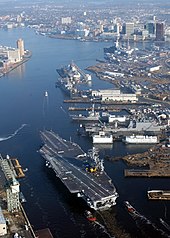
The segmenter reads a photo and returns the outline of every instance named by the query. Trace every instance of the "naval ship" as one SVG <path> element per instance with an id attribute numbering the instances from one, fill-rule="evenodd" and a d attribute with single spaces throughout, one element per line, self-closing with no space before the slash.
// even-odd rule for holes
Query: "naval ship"
<path id="1" fill-rule="evenodd" d="M 111 179 L 104 170 L 104 165 L 103 161 L 99 157 L 98 152 L 95 147 L 94 147 L 86 153 L 82 149 L 79 145 L 71 141 L 64 140 L 57 134 L 52 131 L 45 130 L 40 132 L 41 137 L 44 144 L 39 151 L 42 156 L 46 161 L 46 165 L 51 168 L 55 172 L 56 176 L 60 179 L 70 192 L 75 194 L 79 197 L 83 198 L 89 207 L 95 210 L 105 210 L 111 207 L 116 204 L 116 200 L 118 196 L 116 189 L 111 180 Z"/>

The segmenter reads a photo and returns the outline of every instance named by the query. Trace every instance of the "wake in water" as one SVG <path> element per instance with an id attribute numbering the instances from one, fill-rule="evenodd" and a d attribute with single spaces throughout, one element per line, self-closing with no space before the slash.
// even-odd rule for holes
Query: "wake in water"
<path id="1" fill-rule="evenodd" d="M 19 131 L 23 129 L 27 124 L 22 124 L 21 127 L 20 127 L 12 134 L 6 137 L 0 137 L 0 141 L 4 141 L 12 138 L 17 135 Z"/>
<path id="2" fill-rule="evenodd" d="M 170 225 L 166 223 L 163 219 L 159 218 L 161 219 L 159 219 L 162 225 L 170 232 Z"/>
<path id="3" fill-rule="evenodd" d="M 105 226 L 100 223 L 96 221 L 94 221 L 94 224 L 98 226 L 102 231 L 103 233 L 107 234 L 109 238 L 115 238 L 115 236 L 111 236 L 107 230 Z"/>
<path id="4" fill-rule="evenodd" d="M 157 237 L 162 238 L 170 238 L 170 236 L 165 232 L 161 229 L 160 229 L 153 223 L 147 218 L 139 213 L 128 201 L 125 201 L 125 205 L 129 214 L 133 219 L 135 221 L 136 225 L 141 231 L 144 236 L 148 238 L 153 238 Z"/>
<path id="5" fill-rule="evenodd" d="M 61 105 L 60 109 L 66 114 L 68 113 L 63 109 L 63 108 Z"/>
<path id="6" fill-rule="evenodd" d="M 49 104 L 49 102 L 48 95 L 47 90 L 44 95 L 43 102 L 43 115 L 45 118 L 45 114 L 46 115 L 48 110 Z"/>

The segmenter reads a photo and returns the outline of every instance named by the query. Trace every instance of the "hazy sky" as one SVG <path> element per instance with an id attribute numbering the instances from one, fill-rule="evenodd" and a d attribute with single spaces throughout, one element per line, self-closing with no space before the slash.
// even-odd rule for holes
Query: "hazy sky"
<path id="1" fill-rule="evenodd" d="M 48 2 L 46 3 L 53 2 L 59 3 L 68 2 L 82 2 L 87 3 L 87 2 L 91 3 L 95 3 L 99 2 L 103 3 L 108 2 L 116 3 L 123 2 L 137 2 L 135 3 L 142 2 L 156 2 L 165 3 L 169 3 L 169 0 L 63 0 L 65 1 L 61 0 L 0 0 L 0 2 L 4 2 L 2 3 L 9 2 L 14 2 L 12 3 L 19 2 L 27 2 L 31 3 L 32 1 L 32 3 L 39 2 Z"/>
<path id="2" fill-rule="evenodd" d="M 101 4 L 108 3 L 117 4 L 122 3 L 126 4 L 133 3 L 146 3 L 144 4 L 151 3 L 156 3 L 165 4 L 170 6 L 170 0 L 0 0 L 1 5 L 3 3 L 8 3 L 9 5 L 9 1 L 11 3 L 35 3 L 33 4 L 39 3 L 43 3 L 41 2 L 47 3 L 54 2 L 63 5 L 61 4 L 67 3 L 72 4 L 70 3 L 85 4 L 83 5 L 90 4 Z"/>

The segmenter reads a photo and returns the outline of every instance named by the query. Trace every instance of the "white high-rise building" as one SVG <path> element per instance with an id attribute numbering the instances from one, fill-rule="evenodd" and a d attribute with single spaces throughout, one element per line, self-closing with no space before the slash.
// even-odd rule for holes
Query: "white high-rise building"
<path id="1" fill-rule="evenodd" d="M 125 32 L 127 36 L 129 36 L 134 33 L 134 23 L 132 22 L 129 22 L 125 23 Z"/>

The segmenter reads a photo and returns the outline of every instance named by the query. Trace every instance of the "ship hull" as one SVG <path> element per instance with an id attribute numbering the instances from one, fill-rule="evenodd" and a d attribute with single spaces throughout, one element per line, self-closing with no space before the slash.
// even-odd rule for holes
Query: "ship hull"
<path id="1" fill-rule="evenodd" d="M 154 144 L 159 143 L 157 136 L 126 136 L 124 140 L 123 138 L 123 142 L 127 144 Z"/>
<path id="2" fill-rule="evenodd" d="M 86 203 L 89 207 L 95 210 L 104 210 L 108 209 L 116 204 L 116 200 L 118 196 L 115 186 L 112 183 L 110 178 L 103 169 L 99 171 L 97 169 L 95 173 L 91 173 L 87 168 L 85 164 L 89 159 L 92 154 L 97 154 L 93 151 L 89 151 L 89 156 L 82 150 L 80 146 L 75 143 L 70 142 L 63 139 L 53 132 L 51 131 L 45 131 L 41 133 L 41 137 L 44 142 L 44 144 L 39 151 L 42 156 L 46 161 L 46 165 L 54 171 L 56 175 L 61 181 L 68 189 L 72 193 L 76 193 L 77 197 L 81 197 Z"/>

